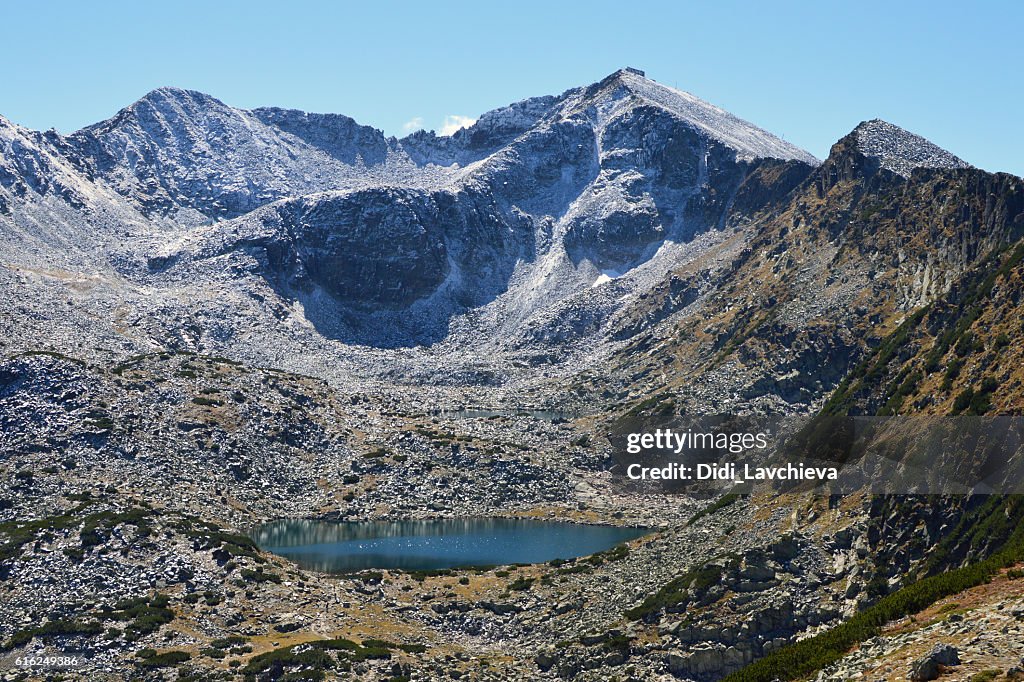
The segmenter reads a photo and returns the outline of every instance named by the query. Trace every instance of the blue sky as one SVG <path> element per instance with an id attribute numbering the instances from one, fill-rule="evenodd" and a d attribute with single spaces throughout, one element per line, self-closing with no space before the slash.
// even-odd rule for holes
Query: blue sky
<path id="1" fill-rule="evenodd" d="M 6 67 L 0 77 L 0 115 L 30 128 L 69 131 L 108 117 L 155 87 L 170 85 L 205 91 L 238 108 L 271 105 L 345 114 L 397 136 L 416 123 L 433 130 L 516 100 L 593 82 L 622 66 L 637 66 L 657 81 L 689 91 L 823 157 L 831 144 L 862 120 L 881 117 L 924 136 L 981 168 L 1024 174 L 1024 38 L 1024 3 L 1014 2 L 721 2 L 519 2 L 507 3 L 373 2 L 319 2 L 31 3 L 21 0 L 0 9 Z"/>

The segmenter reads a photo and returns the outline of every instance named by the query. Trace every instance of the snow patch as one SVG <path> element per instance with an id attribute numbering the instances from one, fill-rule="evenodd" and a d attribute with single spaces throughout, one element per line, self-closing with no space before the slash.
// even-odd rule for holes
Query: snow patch
<path id="1" fill-rule="evenodd" d="M 622 276 L 623 274 L 613 269 L 606 269 L 601 271 L 601 273 L 591 285 L 591 288 L 595 288 Z"/>

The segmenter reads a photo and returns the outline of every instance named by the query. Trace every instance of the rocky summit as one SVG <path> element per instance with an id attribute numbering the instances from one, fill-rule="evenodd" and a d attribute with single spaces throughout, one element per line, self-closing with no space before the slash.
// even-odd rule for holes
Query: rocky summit
<path id="1" fill-rule="evenodd" d="M 626 67 L 596 83 L 503 106 L 448 136 L 420 131 L 397 140 L 343 115 L 268 108 L 241 110 L 196 91 L 161 87 L 105 120 L 68 135 L 0 123 L 0 678 L 108 680 L 670 680 L 1023 679 L 1020 644 L 1024 506 L 1016 495 L 883 496 L 866 489 L 843 495 L 739 490 L 706 498 L 621 483 L 613 440 L 626 422 L 723 413 L 778 419 L 847 415 L 1019 415 L 1024 405 L 1020 325 L 1024 286 L 1024 179 L 978 169 L 915 134 L 878 119 L 859 124 L 820 159 L 717 107 Z M 318 571 L 267 552 L 251 539 L 258 524 L 286 518 L 342 521 L 456 519 L 472 515 L 644 527 L 649 534 L 595 554 L 540 563 L 429 570 Z"/>

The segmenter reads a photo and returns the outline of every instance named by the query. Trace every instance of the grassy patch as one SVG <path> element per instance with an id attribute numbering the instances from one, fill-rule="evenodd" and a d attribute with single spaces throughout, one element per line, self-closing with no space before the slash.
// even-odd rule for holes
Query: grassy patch
<path id="1" fill-rule="evenodd" d="M 992 669 L 988 669 L 972 675 L 968 680 L 968 682 L 990 682 L 1002 676 L 1002 673 L 998 670 Z"/>

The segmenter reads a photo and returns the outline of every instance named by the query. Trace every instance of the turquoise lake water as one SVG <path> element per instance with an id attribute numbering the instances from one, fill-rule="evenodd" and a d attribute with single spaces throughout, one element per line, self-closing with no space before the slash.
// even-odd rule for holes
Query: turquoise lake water
<path id="1" fill-rule="evenodd" d="M 263 549 L 292 560 L 304 568 L 325 572 L 346 572 L 367 569 L 429 570 L 461 567 L 540 563 L 589 555 L 651 532 L 644 528 L 629 528 L 558 522 L 499 518 L 466 518 L 466 519 L 348 522 L 304 520 L 283 520 L 262 525 L 253 531 L 252 538 Z"/>

